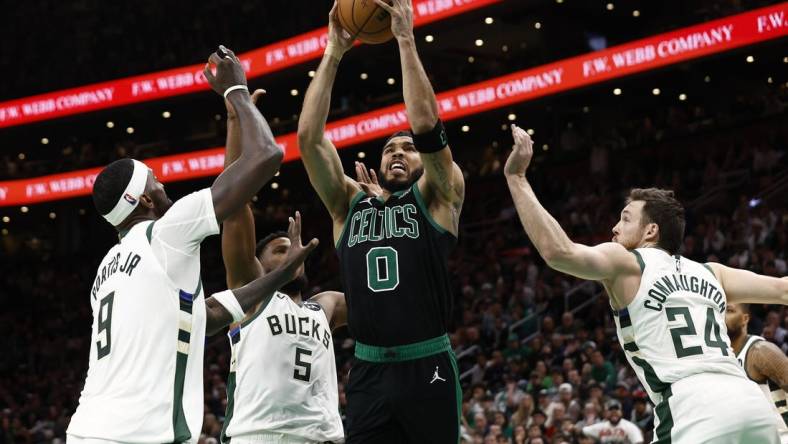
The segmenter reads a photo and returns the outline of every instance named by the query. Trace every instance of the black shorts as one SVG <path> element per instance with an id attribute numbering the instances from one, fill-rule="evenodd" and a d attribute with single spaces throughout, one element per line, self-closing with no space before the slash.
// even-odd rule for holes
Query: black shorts
<path id="1" fill-rule="evenodd" d="M 346 444 L 403 444 L 407 443 L 430 444 L 455 444 L 459 442 L 461 395 L 454 352 L 447 351 L 417 359 L 397 362 L 377 363 L 357 359 L 350 372 L 346 393 L 347 402 L 346 415 Z"/>

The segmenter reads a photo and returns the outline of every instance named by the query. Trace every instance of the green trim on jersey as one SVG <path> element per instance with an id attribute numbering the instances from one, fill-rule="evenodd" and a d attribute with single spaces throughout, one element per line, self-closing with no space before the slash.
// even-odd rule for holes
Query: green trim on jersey
<path id="1" fill-rule="evenodd" d="M 417 180 L 412 187 L 413 193 L 418 205 L 424 213 L 424 216 L 427 220 L 439 233 L 444 234 L 448 232 L 448 230 L 441 226 L 434 220 L 427 207 L 419 189 Z"/>
<path id="2" fill-rule="evenodd" d="M 234 393 L 236 385 L 236 372 L 229 372 L 226 391 L 227 391 L 227 407 L 220 438 L 220 442 L 224 444 L 226 443 L 230 443 L 230 439 L 226 433 L 233 415 L 234 407 Z"/>
<path id="3" fill-rule="evenodd" d="M 155 221 L 151 222 L 146 230 L 146 236 L 149 243 L 151 243 L 152 239 L 152 230 L 155 223 Z"/>
<path id="4" fill-rule="evenodd" d="M 654 369 L 648 362 L 641 358 L 634 356 L 633 355 L 632 359 L 634 363 L 641 367 L 644 371 L 646 381 L 653 392 L 660 393 L 664 392 L 666 390 L 670 389 L 670 384 L 664 382 L 659 379 Z"/>
<path id="5" fill-rule="evenodd" d="M 455 376 L 455 390 L 457 403 L 458 419 L 458 444 L 459 444 L 461 435 L 462 415 L 462 399 L 463 401 L 462 390 L 460 384 L 458 364 L 453 349 L 448 352 L 450 362 L 452 366 Z"/>
<path id="6" fill-rule="evenodd" d="M 343 229 L 339 238 L 336 242 L 335 248 L 339 248 L 340 243 L 344 237 L 345 234 L 348 228 L 348 224 L 350 220 L 353 213 L 354 206 L 367 194 L 360 190 L 352 199 L 350 203 L 347 216 L 345 221 L 343 225 Z"/>
<path id="7" fill-rule="evenodd" d="M 452 351 L 449 337 L 445 334 L 438 337 L 415 343 L 398 346 L 388 347 L 382 347 L 369 345 L 356 341 L 355 348 L 355 357 L 362 360 L 371 362 L 380 363 L 400 362 L 422 358 L 444 352 Z"/>
<path id="8" fill-rule="evenodd" d="M 717 279 L 717 277 L 713 270 L 708 264 L 709 263 L 703 263 L 702 265 L 710 272 L 715 279 Z"/>
<path id="9" fill-rule="evenodd" d="M 176 364 L 173 417 L 174 443 L 181 443 L 191 439 L 191 434 L 186 420 L 182 402 L 183 396 L 186 367 L 188 355 L 183 353 L 177 352 Z"/>
<path id="10" fill-rule="evenodd" d="M 671 433 L 674 423 L 674 422 L 670 408 L 669 400 L 672 395 L 672 391 L 670 386 L 662 393 L 662 400 L 655 408 L 655 413 L 659 420 L 659 425 L 655 428 L 655 433 L 657 440 L 652 442 L 654 444 L 672 444 Z"/>
<path id="11" fill-rule="evenodd" d="M 643 259 L 640 253 L 636 250 L 630 250 L 636 257 L 638 263 L 641 271 L 641 275 L 643 273 L 645 268 L 645 264 Z"/>
<path id="12" fill-rule="evenodd" d="M 246 320 L 241 323 L 240 328 L 246 327 L 248 325 L 258 317 L 265 309 L 275 295 L 274 293 L 262 302 L 262 304 L 258 310 L 250 318 Z"/>

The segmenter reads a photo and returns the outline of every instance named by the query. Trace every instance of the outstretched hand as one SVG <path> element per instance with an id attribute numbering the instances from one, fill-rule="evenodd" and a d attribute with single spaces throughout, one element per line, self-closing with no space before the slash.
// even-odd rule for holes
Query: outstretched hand
<path id="1" fill-rule="evenodd" d="M 218 51 L 211 54 L 203 70 L 206 79 L 214 91 L 223 96 L 227 89 L 233 86 L 247 84 L 246 75 L 240 61 L 232 51 L 220 44 Z M 216 75 L 211 71 L 211 65 L 216 65 Z M 236 94 L 233 90 L 232 94 Z"/>
<path id="2" fill-rule="evenodd" d="M 319 243 L 318 239 L 314 238 L 309 241 L 307 245 L 302 245 L 301 234 L 301 217 L 300 212 L 296 211 L 295 218 L 289 217 L 288 237 L 291 243 L 284 261 L 279 268 L 284 271 L 285 275 L 288 279 L 288 282 L 294 279 L 299 268 L 304 262 L 310 253 L 317 247 Z"/>
<path id="3" fill-rule="evenodd" d="M 504 169 L 505 176 L 524 176 L 533 156 L 533 141 L 526 131 L 514 124 L 511 126 L 514 142 L 512 151 L 507 160 Z"/>
<path id="4" fill-rule="evenodd" d="M 357 182 L 368 197 L 376 197 L 383 194 L 383 189 L 379 184 L 376 172 L 372 169 L 367 170 L 366 166 L 361 162 L 355 162 L 356 174 Z"/>
<path id="5" fill-rule="evenodd" d="M 392 33 L 398 41 L 403 38 L 408 38 L 413 36 L 413 11 L 412 0 L 373 0 L 378 6 L 388 12 L 391 17 L 391 27 Z"/>
<path id="6" fill-rule="evenodd" d="M 327 46 L 331 46 L 343 54 L 353 47 L 353 40 L 351 35 L 347 31 L 342 28 L 338 15 L 338 8 L 336 0 L 329 14 L 329 24 L 328 41 Z"/>

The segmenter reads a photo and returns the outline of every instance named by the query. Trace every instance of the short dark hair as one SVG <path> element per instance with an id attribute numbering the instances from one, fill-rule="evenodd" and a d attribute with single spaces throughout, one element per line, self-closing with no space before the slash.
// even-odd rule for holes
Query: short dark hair
<path id="1" fill-rule="evenodd" d="M 132 159 L 125 158 L 112 162 L 101 171 L 96 178 L 93 186 L 92 197 L 96 208 L 100 215 L 104 215 L 109 214 L 118 202 L 122 194 L 130 182 L 134 169 L 134 164 Z"/>
<path id="2" fill-rule="evenodd" d="M 259 258 L 261 254 L 264 249 L 269 243 L 275 239 L 284 237 L 285 238 L 289 237 L 287 232 L 283 231 L 276 231 L 269 234 L 257 243 L 255 251 L 256 256 Z"/>
<path id="3" fill-rule="evenodd" d="M 393 138 L 405 136 L 408 137 L 413 138 L 413 133 L 409 130 L 405 130 L 401 131 L 398 131 L 394 133 L 386 139 L 385 144 L 384 142 L 383 147 L 385 147 Z"/>
<path id="4" fill-rule="evenodd" d="M 631 190 L 627 199 L 627 203 L 638 200 L 646 202 L 643 207 L 643 223 L 655 223 L 659 228 L 659 238 L 656 245 L 672 255 L 678 254 L 683 241 L 685 226 L 685 215 L 684 206 L 674 197 L 674 191 L 656 188 L 648 188 L 642 189 L 636 188 Z"/>

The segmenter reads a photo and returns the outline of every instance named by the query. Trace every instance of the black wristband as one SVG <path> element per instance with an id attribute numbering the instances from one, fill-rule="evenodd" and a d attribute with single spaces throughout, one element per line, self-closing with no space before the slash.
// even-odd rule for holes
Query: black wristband
<path id="1" fill-rule="evenodd" d="M 448 144 L 448 139 L 443 122 L 439 118 L 433 129 L 426 133 L 420 134 L 414 134 L 413 139 L 416 150 L 422 153 L 433 153 L 443 150 Z"/>

